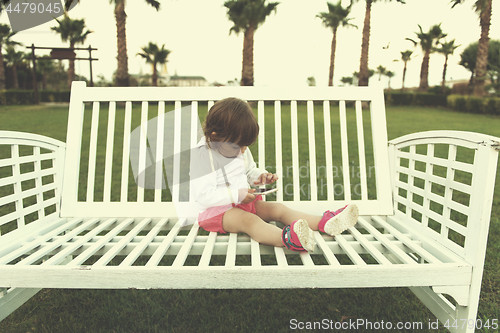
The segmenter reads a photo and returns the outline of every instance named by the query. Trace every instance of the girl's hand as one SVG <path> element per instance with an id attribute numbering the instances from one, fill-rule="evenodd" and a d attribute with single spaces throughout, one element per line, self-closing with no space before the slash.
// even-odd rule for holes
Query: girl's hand
<path id="1" fill-rule="evenodd" d="M 241 199 L 240 202 L 242 204 L 246 204 L 251 202 L 255 200 L 256 198 L 257 197 L 253 194 L 255 191 L 255 189 L 240 189 L 239 192 L 239 196 L 240 200 L 242 197 L 244 197 L 242 201 Z"/>
<path id="2" fill-rule="evenodd" d="M 253 183 L 256 185 L 261 185 L 270 184 L 278 180 L 278 175 L 276 174 L 268 173 L 264 173 L 259 176 L 258 180 Z"/>

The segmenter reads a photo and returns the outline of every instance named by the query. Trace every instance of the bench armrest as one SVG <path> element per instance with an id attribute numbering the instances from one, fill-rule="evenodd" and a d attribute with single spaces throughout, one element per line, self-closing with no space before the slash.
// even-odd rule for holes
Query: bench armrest
<path id="1" fill-rule="evenodd" d="M 63 175 L 63 167 L 65 152 L 65 143 L 54 139 L 35 134 L 7 131 L 0 131 L 0 236 L 37 220 L 41 221 L 59 216 L 62 179 Z"/>
<path id="2" fill-rule="evenodd" d="M 407 135 L 388 142 L 390 146 L 391 171 L 395 217 L 403 221 L 424 235 L 443 245 L 473 265 L 484 263 L 494 189 L 500 139 L 495 137 L 476 133 L 456 131 L 431 131 Z"/>

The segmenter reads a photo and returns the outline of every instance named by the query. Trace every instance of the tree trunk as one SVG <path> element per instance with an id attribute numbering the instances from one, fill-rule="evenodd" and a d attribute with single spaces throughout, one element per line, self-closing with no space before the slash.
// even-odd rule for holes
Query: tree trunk
<path id="1" fill-rule="evenodd" d="M 338 28 L 333 29 L 333 35 L 331 45 L 331 55 L 330 59 L 329 76 L 328 86 L 333 86 L 334 64 L 335 62 L 336 42 L 336 39 L 337 29 Z"/>
<path id="2" fill-rule="evenodd" d="M 363 29 L 362 42 L 360 63 L 359 76 L 359 81 L 358 86 L 368 86 L 369 77 L 368 64 L 369 43 L 370 35 L 370 24 L 371 8 L 372 0 L 366 0 L 366 7 L 364 23 Z"/>
<path id="3" fill-rule="evenodd" d="M 17 68 L 15 63 L 13 63 L 12 67 L 13 83 L 13 87 L 16 89 L 20 88 L 19 87 L 17 71 Z"/>
<path id="4" fill-rule="evenodd" d="M 126 20 L 125 5 L 124 1 L 117 1 L 115 7 L 115 15 L 117 31 L 117 59 L 116 82 L 116 86 L 129 86 L 128 60 L 126 40 Z"/>
<path id="5" fill-rule="evenodd" d="M 68 75 L 68 87 L 71 88 L 71 85 L 72 83 L 75 79 L 75 60 L 71 59 L 69 60 Z M 70 44 L 70 48 L 72 49 L 74 48 L 74 44 Z"/>
<path id="6" fill-rule="evenodd" d="M 156 65 L 153 65 L 152 83 L 153 86 L 157 87 L 158 85 L 158 77 Z"/>
<path id="7" fill-rule="evenodd" d="M 4 64 L 3 55 L 1 51 L 0 54 L 0 91 L 6 89 L 5 81 L 6 81 L 5 77 Z M 0 50 L 2 45 L 0 43 Z"/>
<path id="8" fill-rule="evenodd" d="M 481 35 L 479 41 L 477 57 L 475 69 L 476 74 L 474 91 L 474 95 L 480 97 L 484 96 L 484 88 L 486 76 L 488 60 L 489 38 L 489 32 L 491 20 L 492 4 L 492 0 L 487 0 L 485 8 L 481 11 L 480 16 Z"/>
<path id="9" fill-rule="evenodd" d="M 248 27 L 245 31 L 244 36 L 243 55 L 242 66 L 242 76 L 240 84 L 242 86 L 254 86 L 254 72 L 253 55 L 254 35 L 256 28 L 255 23 L 251 22 Z"/>
<path id="10" fill-rule="evenodd" d="M 443 70 L 442 79 L 441 90 L 442 88 L 442 92 L 444 95 L 446 90 L 445 86 L 446 80 L 446 75 L 448 59 L 448 55 L 445 56 L 445 61 Z"/>
<path id="11" fill-rule="evenodd" d="M 404 65 L 402 80 L 402 88 L 401 90 L 405 91 L 405 78 L 407 70 L 407 63 L 405 60 Z"/>
<path id="12" fill-rule="evenodd" d="M 428 72 L 429 68 L 430 50 L 425 51 L 425 52 L 421 67 L 420 76 L 420 83 L 418 91 L 421 92 L 425 92 L 429 89 L 428 82 Z"/>

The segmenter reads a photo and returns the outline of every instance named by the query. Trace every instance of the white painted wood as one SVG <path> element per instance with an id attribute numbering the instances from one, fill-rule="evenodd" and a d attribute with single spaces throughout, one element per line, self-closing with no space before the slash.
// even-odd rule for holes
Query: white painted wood
<path id="1" fill-rule="evenodd" d="M 121 197 L 120 202 L 127 203 L 128 199 L 129 170 L 129 166 L 130 150 L 130 138 L 131 128 L 132 108 L 132 104 L 128 101 L 125 106 L 124 131 L 123 151 L 122 160 L 121 188 Z M 120 216 L 120 214 L 114 216 Z"/>
<path id="2" fill-rule="evenodd" d="M 171 245 L 178 233 L 183 222 L 183 219 L 180 219 L 174 226 L 170 231 L 168 235 L 154 253 L 148 261 L 146 265 L 146 267 L 150 267 L 157 266 L 163 257 L 165 253 Z"/>
<path id="3" fill-rule="evenodd" d="M 345 200 L 347 201 L 351 200 L 351 194 L 350 171 L 350 167 L 348 151 L 348 140 L 347 127 L 346 110 L 346 106 L 345 101 L 340 101 L 339 106 L 340 131 L 341 135 L 341 151 L 342 163 L 343 185 L 343 195 Z"/>
<path id="4" fill-rule="evenodd" d="M 231 233 L 230 235 L 229 233 L 229 238 L 227 251 L 225 263 L 225 267 L 233 267 L 236 265 L 236 261 L 237 241 L 237 236 L 239 236 L 235 233 Z"/>
<path id="5" fill-rule="evenodd" d="M 280 176 L 277 181 L 275 186 L 279 189 L 283 189 L 283 163 L 282 140 L 281 111 L 281 105 L 280 101 L 276 101 L 274 106 L 275 110 L 275 148 L 276 170 L 276 174 Z M 279 190 L 276 194 L 278 203 L 283 201 L 283 190 Z"/>
<path id="6" fill-rule="evenodd" d="M 11 288 L 6 291 L 4 295 L 0 294 L 0 322 L 4 319 L 41 290 L 37 288 Z"/>
<path id="7" fill-rule="evenodd" d="M 139 244 L 135 246 L 134 250 L 121 262 L 119 266 L 128 266 L 132 265 L 135 261 L 141 254 L 149 245 L 153 239 L 169 221 L 169 219 L 165 218 L 161 220 L 148 232 L 147 236 L 143 238 Z"/>
<path id="8" fill-rule="evenodd" d="M 115 236 L 119 233 L 134 221 L 134 219 L 130 218 L 120 223 L 97 242 L 88 248 L 83 252 L 69 262 L 68 266 L 78 266 L 82 264 L 91 256 L 111 240 Z"/>
<path id="9" fill-rule="evenodd" d="M 260 247 L 259 243 L 256 241 L 252 239 L 250 240 L 251 246 L 251 259 L 252 267 L 259 267 L 261 266 Z"/>
<path id="10" fill-rule="evenodd" d="M 209 266 L 216 240 L 217 236 L 217 232 L 210 232 L 201 257 L 199 262 L 199 266 L 205 267 Z"/>
<path id="11" fill-rule="evenodd" d="M 340 264 L 338 260 L 335 256 L 330 248 L 318 231 L 315 231 L 314 234 L 317 245 L 320 249 L 330 266 L 331 265 L 335 265 L 340 266 Z"/>
<path id="12" fill-rule="evenodd" d="M 0 145 L 10 145 L 11 156 L 0 160 L 0 167 L 11 168 L 12 175 L 0 179 L 0 186 L 12 186 L 12 193 L 0 198 L 0 205 L 15 203 L 17 211 L 0 217 L 0 226 L 16 219 L 18 229 L 0 237 L 0 286 L 23 288 L 322 288 L 409 286 L 442 321 L 448 318 L 476 319 L 484 261 L 500 139 L 481 134 L 450 131 L 435 131 L 408 135 L 391 141 L 388 150 L 383 90 L 367 87 L 345 88 L 271 89 L 264 87 L 204 88 L 169 88 L 143 87 L 121 88 L 89 88 L 81 81 L 72 85 L 67 143 L 30 134 L 0 131 Z M 191 103 L 190 146 L 197 144 L 198 103 L 208 102 L 209 109 L 217 100 L 230 96 L 256 102 L 259 126 L 258 163 L 260 168 L 266 168 L 265 142 L 275 140 L 276 172 L 281 176 L 276 186 L 283 187 L 283 159 L 282 124 L 282 107 L 290 101 L 293 184 L 293 201 L 283 201 L 283 190 L 276 198 L 290 208 L 316 215 L 331 208 L 334 184 L 332 146 L 339 146 L 343 170 L 344 199 L 335 202 L 336 206 L 356 202 L 362 215 L 357 226 L 349 229 L 349 233 L 334 238 L 314 232 L 317 245 L 313 253 L 300 253 L 302 265 L 288 265 L 287 257 L 292 251 L 261 245 L 246 236 L 233 234 L 200 236 L 198 222 L 192 226 L 187 236 L 180 233 L 184 222 L 195 220 L 197 212 L 194 201 L 180 202 L 180 186 L 172 187 L 173 202 L 161 202 L 161 186 L 165 179 L 161 162 L 155 166 L 156 186 L 153 202 L 145 202 L 144 174 L 139 175 L 138 184 L 129 184 L 132 116 L 132 102 L 141 102 L 140 168 L 147 165 L 148 130 L 157 133 L 156 151 L 151 153 L 162 158 L 163 150 L 165 102 L 175 102 L 174 153 L 180 153 L 181 103 Z M 346 102 L 354 102 L 359 162 L 361 200 L 352 200 L 350 172 L 348 135 L 351 131 L 347 119 Z M 111 202 L 114 139 L 123 129 L 115 129 L 116 117 L 124 117 L 120 201 Z M 308 131 L 309 184 L 301 184 L 299 168 L 299 125 Z M 368 200 L 365 140 L 370 140 L 374 151 L 376 200 Z M 326 157 L 327 201 L 318 200 L 316 157 Z M 104 202 L 95 202 L 96 165 L 104 162 Z M 332 142 L 330 104 L 339 106 L 340 142 Z M 90 135 L 88 173 L 80 176 L 81 149 L 83 135 Z M 109 105 L 105 139 L 98 138 L 100 103 Z M 274 104 L 274 138 L 265 138 L 267 112 L 264 103 Z M 472 164 L 456 161 L 458 147 L 473 149 L 476 156 Z M 324 126 L 325 152 L 316 149 L 315 118 Z M 156 128 L 148 128 L 149 104 L 158 106 L 158 123 Z M 298 101 L 306 101 L 306 124 L 298 124 Z M 447 158 L 433 156 L 436 144 L 450 145 Z M 473 180 L 470 185 L 462 183 L 454 177 L 460 171 L 472 174 Z M 465 236 L 465 246 L 452 242 L 447 236 L 453 231 Z M 454 191 L 465 193 L 471 198 L 468 205 L 454 201 Z M 467 215 L 467 227 L 453 220 L 451 210 Z M 236 266 L 236 256 L 251 255 L 251 266 Z M 83 134 L 84 112 L 92 112 L 90 132 Z M 262 265 L 260 256 L 275 254 L 277 265 Z M 225 266 L 210 266 L 212 256 L 226 255 Z M 198 266 L 184 266 L 188 255 L 201 255 Z M 180 181 L 180 160 L 178 156 L 174 161 L 174 184 Z M 311 255 L 324 255 L 329 265 L 315 265 Z M 353 265 L 341 265 L 334 255 L 347 254 Z M 34 146 L 32 155 L 20 156 L 19 146 Z M 78 201 L 79 183 L 87 184 L 84 201 Z M 364 127 L 369 112 L 372 138 L 365 137 Z M 171 267 L 159 265 L 164 256 L 175 256 Z M 152 256 L 144 266 L 133 265 L 140 256 Z M 137 202 L 129 202 L 128 189 L 137 189 Z M 24 191 L 20 183 L 27 180 L 34 181 L 35 187 Z M 455 307 L 439 293 L 450 294 L 460 304 Z M 38 215 L 38 221 L 26 224 L 25 218 L 30 212 Z M 34 172 L 21 173 L 20 166 L 31 162 Z M 125 257 L 118 267 L 108 265 L 115 256 Z M 36 197 L 36 204 L 23 208 L 23 199 Z M 442 225 L 440 234 L 431 229 L 432 219 Z M 367 264 L 362 256 L 369 253 L 378 263 Z M 21 292 L 14 297 L 23 302 L 32 292 Z M 52 160 L 53 168 L 41 169 L 41 161 Z M 43 193 L 53 190 L 56 197 L 43 201 Z M 45 208 L 55 204 L 56 212 L 45 217 Z M 434 168 L 447 168 L 444 178 L 433 172 Z M 416 145 L 427 145 L 427 154 L 417 153 Z M 92 255 L 100 258 L 96 263 L 82 266 Z M 47 176 L 54 177 L 54 182 L 43 185 L 41 179 Z M 307 195 L 301 197 L 301 185 L 309 186 Z M 433 186 L 443 186 L 443 196 L 433 190 Z M 97 151 L 105 151 L 104 161 L 98 160 Z M 442 214 L 432 209 L 435 204 L 442 205 Z M 369 102 L 369 110 L 362 111 L 362 102 Z M 322 110 L 315 110 L 315 102 L 324 104 Z M 187 212 L 193 216 L 177 216 L 177 212 Z M 420 171 L 419 165 L 425 165 L 425 171 Z"/>
<path id="13" fill-rule="evenodd" d="M 314 112 L 314 105 L 313 101 L 309 100 L 307 102 L 307 112 L 308 132 L 309 154 L 309 166 L 310 182 L 310 186 L 308 190 L 310 197 L 311 202 L 317 202 L 317 177 L 316 173 L 317 169 L 316 164 L 316 150 L 315 135 Z"/>
<path id="14" fill-rule="evenodd" d="M 368 200 L 368 195 L 367 197 L 368 192 L 367 179 L 365 151 L 363 117 L 361 101 L 356 101 L 355 105 L 356 115 L 357 143 L 358 141 L 359 166 L 360 177 L 361 193 L 361 200 Z"/>
<path id="15" fill-rule="evenodd" d="M 165 101 L 160 101 L 158 106 L 157 127 L 157 133 L 156 150 L 155 154 L 156 158 L 155 165 L 155 202 L 161 202 L 161 197 L 162 189 L 167 187 L 167 180 L 163 172 L 164 168 L 163 163 L 164 136 L 165 136 L 164 130 L 165 118 Z"/>
<path id="16" fill-rule="evenodd" d="M 292 152 L 293 186 L 293 202 L 300 202 L 301 198 L 300 187 L 299 169 L 298 132 L 297 104 L 297 100 L 291 100 L 291 132 Z"/>
<path id="17" fill-rule="evenodd" d="M 114 140 L 115 124 L 116 106 L 116 102 L 109 102 L 108 119 L 107 135 L 106 148 L 105 167 L 104 180 L 104 185 L 103 202 L 111 202 L 111 182 L 113 162 L 113 154 Z"/>
<path id="18" fill-rule="evenodd" d="M 327 184 L 334 184 L 333 175 L 333 169 L 332 141 L 331 126 L 330 107 L 330 101 L 324 101 L 323 104 L 324 128 L 325 138 L 325 150 L 326 166 L 326 170 Z M 334 186 L 328 186 L 327 191 L 327 201 L 334 200 Z"/>
<path id="19" fill-rule="evenodd" d="M 367 264 L 364 261 L 348 242 L 346 240 L 343 235 L 338 235 L 334 237 L 337 242 L 342 248 L 351 260 L 355 265 L 360 265 L 362 266 Z"/>
<path id="20" fill-rule="evenodd" d="M 256 267 L 246 266 L 224 267 L 204 267 L 192 266 L 174 267 L 168 266 L 146 267 L 130 266 L 126 267 L 112 266 L 95 267 L 91 266 L 36 266 L 2 267 L 2 283 L 8 286 L 20 287 L 75 288 L 102 288 L 106 289 L 139 288 L 198 289 L 211 288 L 218 289 L 305 288 L 315 288 L 388 287 L 397 287 L 435 285 L 467 285 L 470 280 L 471 268 L 452 264 L 438 265 L 393 265 L 388 267 L 376 265 L 359 266 L 355 265 L 344 265 L 340 267 L 334 267 L 327 265 L 316 265 L 312 267 L 293 265 L 285 267 L 275 265 Z"/>
<path id="21" fill-rule="evenodd" d="M 194 242 L 198 232 L 199 227 L 200 226 L 196 223 L 192 225 L 192 226 L 187 238 L 183 241 L 183 243 L 182 247 L 178 253 L 173 263 L 172 262 L 172 267 L 182 267 L 189 253 Z"/>

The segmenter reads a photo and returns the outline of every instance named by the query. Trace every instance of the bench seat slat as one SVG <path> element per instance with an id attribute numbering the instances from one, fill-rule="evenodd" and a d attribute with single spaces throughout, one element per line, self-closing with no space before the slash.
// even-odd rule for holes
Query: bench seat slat
<path id="1" fill-rule="evenodd" d="M 169 221 L 167 217 L 159 221 L 156 224 L 141 241 L 138 245 L 136 245 L 134 249 L 120 264 L 120 266 L 128 266 L 133 264 L 134 262 L 151 242 L 153 239 Z"/>
<path id="2" fill-rule="evenodd" d="M 204 266 L 205 267 L 209 265 L 216 240 L 217 236 L 217 232 L 210 232 L 210 233 L 206 242 L 205 245 L 203 252 L 198 265 L 200 266 Z"/>
<path id="3" fill-rule="evenodd" d="M 324 255 L 329 265 L 336 265 L 340 266 L 340 264 L 338 260 L 335 256 L 322 236 L 318 231 L 315 231 L 314 234 L 317 245 L 320 249 Z"/>
<path id="4" fill-rule="evenodd" d="M 132 217 L 123 221 L 111 230 L 103 237 L 97 242 L 73 259 L 68 265 L 73 266 L 77 266 L 83 263 L 96 252 L 100 249 L 106 244 L 114 237 L 123 230 L 135 220 Z"/>
<path id="5" fill-rule="evenodd" d="M 41 245 L 41 243 L 46 241 L 72 227 L 79 223 L 81 223 L 82 219 L 76 218 L 66 222 L 65 224 L 39 237 L 34 239 L 28 243 L 22 246 L 20 246 L 15 250 L 6 255 L 0 259 L 0 265 L 5 265 L 28 252 L 33 249 Z"/>
<path id="6" fill-rule="evenodd" d="M 184 263 L 190 252 L 193 244 L 197 235 L 199 229 L 199 225 L 196 223 L 192 225 L 192 226 L 187 238 L 183 241 L 182 246 L 175 259 L 173 263 L 172 264 L 173 267 L 180 267 L 184 265 Z"/>
<path id="7" fill-rule="evenodd" d="M 94 225 L 98 222 L 98 219 L 94 218 L 78 226 L 78 227 L 67 233 L 63 236 L 55 241 L 48 243 L 44 246 L 39 246 L 40 248 L 33 253 L 16 264 L 17 265 L 29 265 L 35 262 L 47 254 L 54 249 L 59 247 L 62 244 L 72 239 L 77 235 L 83 231 Z"/>
<path id="8" fill-rule="evenodd" d="M 364 261 L 348 242 L 345 239 L 343 235 L 338 235 L 334 237 L 336 240 L 345 252 L 353 262 L 354 264 L 359 265 L 367 265 Z"/>
<path id="9" fill-rule="evenodd" d="M 79 248 L 85 244 L 90 240 L 112 224 L 116 222 L 116 219 L 108 219 L 94 228 L 83 236 L 79 238 L 69 246 L 65 248 L 49 259 L 43 262 L 42 265 L 55 265 L 59 263 L 64 260 L 64 258 L 72 254 L 75 250 Z"/>
<path id="10" fill-rule="evenodd" d="M 236 264 L 237 243 L 238 234 L 236 233 L 230 233 L 229 236 L 228 246 L 227 251 L 225 263 L 225 267 L 234 267 Z"/>
<path id="11" fill-rule="evenodd" d="M 170 231 L 166 238 L 165 237 L 163 241 L 151 257 L 146 264 L 146 267 L 150 267 L 157 266 L 160 261 L 178 234 L 179 231 L 181 227 L 181 225 L 183 221 L 181 218 Z"/>
<path id="12" fill-rule="evenodd" d="M 392 263 L 369 241 L 355 228 L 352 228 L 348 231 L 355 237 L 356 241 L 362 245 L 362 247 L 366 249 L 380 264 L 387 265 L 391 265 Z"/>
<path id="13" fill-rule="evenodd" d="M 400 260 L 405 264 L 416 265 L 419 264 L 416 262 L 403 251 L 395 246 L 385 238 L 382 234 L 363 218 L 359 218 L 357 222 L 361 225 L 372 234 L 388 249 Z"/>

